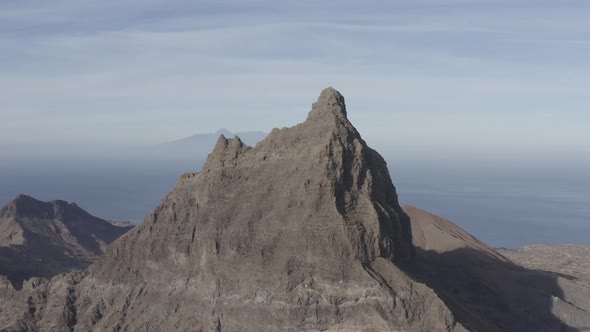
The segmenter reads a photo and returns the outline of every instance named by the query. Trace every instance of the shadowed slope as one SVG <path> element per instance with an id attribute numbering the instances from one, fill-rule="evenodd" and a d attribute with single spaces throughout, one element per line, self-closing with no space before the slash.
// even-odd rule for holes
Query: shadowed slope
<path id="1" fill-rule="evenodd" d="M 520 267 L 472 236 L 450 221 L 411 206 L 403 206 L 411 219 L 413 236 L 417 251 L 417 259 L 405 269 L 415 278 L 433 288 L 451 309 L 456 317 L 465 327 L 480 331 L 528 331 L 532 332 L 555 331 L 590 331 L 590 290 L 552 273 L 530 270 Z"/>

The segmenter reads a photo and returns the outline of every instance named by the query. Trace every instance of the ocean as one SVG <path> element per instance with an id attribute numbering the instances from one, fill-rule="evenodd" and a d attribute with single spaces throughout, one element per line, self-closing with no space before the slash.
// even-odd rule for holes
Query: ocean
<path id="1" fill-rule="evenodd" d="M 453 221 L 481 240 L 494 247 L 514 248 L 529 244 L 590 244 L 590 182 L 583 169 L 575 172 L 554 170 L 534 171 L 508 168 L 503 170 L 493 169 L 464 168 L 459 164 L 453 167 L 430 164 L 416 164 L 406 163 L 399 165 L 390 161 L 389 168 L 398 192 L 400 203 L 413 205 Z M 0 204 L 4 205 L 18 194 L 23 193 L 42 200 L 60 199 L 75 202 L 93 215 L 109 220 L 141 223 L 145 217 L 174 186 L 180 174 L 200 170 L 202 160 L 122 162 L 110 161 L 63 162 L 51 164 L 31 163 L 16 166 L 6 164 L 0 165 Z"/>

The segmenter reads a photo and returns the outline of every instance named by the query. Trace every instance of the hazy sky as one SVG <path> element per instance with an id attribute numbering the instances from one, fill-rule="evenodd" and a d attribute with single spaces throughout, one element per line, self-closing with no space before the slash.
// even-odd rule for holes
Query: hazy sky
<path id="1" fill-rule="evenodd" d="M 290 126 L 302 121 L 323 87 L 334 86 L 346 96 L 350 118 L 368 141 L 400 150 L 423 153 L 480 154 L 484 157 L 521 157 L 528 154 L 551 159 L 590 156 L 590 1 L 497 0 L 327 1 L 270 1 L 38 0 L 0 0 L 0 149 L 25 149 L 32 146 L 54 148 L 72 144 L 108 147 L 161 142 L 201 132 L 213 132 L 224 126 L 234 131 L 254 130 L 269 131 L 274 127 Z"/>

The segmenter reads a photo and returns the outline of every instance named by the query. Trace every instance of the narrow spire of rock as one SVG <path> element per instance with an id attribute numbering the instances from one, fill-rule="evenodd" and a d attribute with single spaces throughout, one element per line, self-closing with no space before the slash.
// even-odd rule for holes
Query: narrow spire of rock
<path id="1" fill-rule="evenodd" d="M 214 153 L 216 152 L 214 151 L 225 149 L 226 146 L 227 148 L 228 141 L 224 134 L 220 134 L 213 151 L 211 152 Z"/>
<path id="2" fill-rule="evenodd" d="M 335 88 L 329 87 L 322 91 L 318 99 L 312 106 L 312 111 L 309 113 L 308 120 L 311 119 L 320 117 L 331 116 L 347 118 L 347 114 L 345 102 L 344 98 Z"/>
<path id="3" fill-rule="evenodd" d="M 228 164 L 234 164 L 237 159 L 242 152 L 250 148 L 244 144 L 238 136 L 235 136 L 234 139 L 228 139 L 222 134 L 221 134 L 213 150 L 209 155 L 207 160 L 204 166 L 204 169 L 209 169 L 213 168 L 222 167 Z"/>

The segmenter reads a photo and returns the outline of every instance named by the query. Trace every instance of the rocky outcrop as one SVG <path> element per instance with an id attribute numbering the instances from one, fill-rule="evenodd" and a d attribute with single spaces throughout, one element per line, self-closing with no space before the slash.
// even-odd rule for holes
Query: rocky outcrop
<path id="1" fill-rule="evenodd" d="M 463 329 L 446 306 L 430 288 L 411 279 L 398 266 L 411 262 L 414 258 L 410 221 L 400 206 L 384 160 L 378 153 L 369 148 L 349 121 L 343 96 L 329 87 L 322 92 L 305 122 L 291 128 L 275 129 L 253 148 L 237 139 L 220 138 L 200 173 L 183 174 L 176 187 L 147 218 L 145 222 L 111 245 L 105 255 L 82 274 L 61 276 L 13 296 L 12 301 L 31 299 L 29 314 L 19 316 L 0 310 L 0 324 L 17 330 L 23 326 L 31 330 L 49 330 L 180 331 L 459 331 Z"/>
<path id="2" fill-rule="evenodd" d="M 130 226 L 122 227 L 115 226 L 104 220 L 92 216 L 75 204 L 62 201 L 42 202 L 26 195 L 20 195 L 0 211 L 0 274 L 5 276 L 19 289 L 23 281 L 31 277 L 52 277 L 57 274 L 69 271 L 84 269 L 106 250 L 107 245 L 130 229 Z"/>

